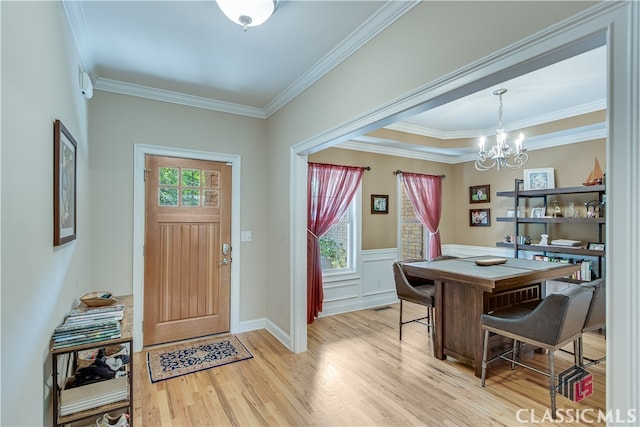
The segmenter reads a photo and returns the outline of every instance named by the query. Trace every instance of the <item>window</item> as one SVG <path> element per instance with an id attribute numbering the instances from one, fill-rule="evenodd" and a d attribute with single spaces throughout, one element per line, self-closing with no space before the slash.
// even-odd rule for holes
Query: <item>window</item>
<path id="1" fill-rule="evenodd" d="M 356 271 L 356 246 L 359 236 L 357 236 L 358 224 L 356 223 L 357 213 L 357 207 L 361 203 L 360 190 L 357 193 L 349 207 L 338 223 L 333 226 L 326 234 L 319 239 L 322 265 L 323 274 L 327 274 L 331 275 L 335 274 L 350 273 Z"/>
<path id="2" fill-rule="evenodd" d="M 326 234 L 319 239 L 323 273 L 332 272 L 336 272 L 340 270 L 352 270 L 353 260 L 353 252 L 352 248 L 353 234 L 353 202 L 338 223 L 331 228 Z"/>

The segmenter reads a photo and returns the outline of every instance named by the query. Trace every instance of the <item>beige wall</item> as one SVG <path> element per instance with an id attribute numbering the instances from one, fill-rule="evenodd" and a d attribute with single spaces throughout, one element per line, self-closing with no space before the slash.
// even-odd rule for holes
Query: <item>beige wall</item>
<path id="1" fill-rule="evenodd" d="M 29 426 L 50 425 L 49 405 L 51 397 L 47 386 L 51 373 L 51 363 L 48 354 L 51 333 L 80 296 L 92 289 L 91 270 L 91 246 L 92 242 L 90 204 L 93 197 L 90 191 L 87 102 L 81 95 L 78 84 L 80 59 L 76 53 L 61 2 L 1 2 L 1 35 L 2 157 L 1 161 L 2 187 L 0 192 L 2 201 L 1 314 L 1 402 L 0 426 Z M 77 239 L 58 247 L 53 247 L 53 122 L 59 118 L 77 142 Z"/>
<path id="2" fill-rule="evenodd" d="M 252 231 L 252 241 L 241 243 L 239 248 L 233 247 L 234 254 L 239 252 L 242 263 L 240 285 L 240 320 L 253 320 L 265 317 L 265 301 L 269 288 L 262 272 L 266 267 L 267 237 L 265 231 L 268 227 L 264 211 L 271 193 L 266 187 L 266 144 L 264 140 L 266 121 L 101 91 L 96 91 L 89 108 L 91 125 L 90 134 L 91 154 L 90 158 L 92 194 L 96 195 L 92 204 L 93 232 L 96 241 L 92 248 L 94 277 L 92 285 L 97 289 L 107 289 L 120 293 L 132 293 L 133 232 L 133 174 L 143 172 L 133 170 L 134 143 L 241 156 L 241 182 L 232 184 L 241 186 L 241 216 L 231 221 L 238 222 L 242 230 Z"/>

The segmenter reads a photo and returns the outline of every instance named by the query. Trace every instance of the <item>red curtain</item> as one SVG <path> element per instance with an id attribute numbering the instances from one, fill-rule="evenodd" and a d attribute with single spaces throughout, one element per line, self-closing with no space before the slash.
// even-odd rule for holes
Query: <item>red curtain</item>
<path id="1" fill-rule="evenodd" d="M 352 200 L 362 179 L 364 168 L 314 163 L 309 163 L 308 174 L 308 186 L 307 190 L 308 198 L 307 208 L 308 216 L 307 243 L 307 277 L 308 323 L 312 323 L 322 310 L 323 298 L 323 288 L 319 238 L 328 232 L 342 217 Z"/>
<path id="2" fill-rule="evenodd" d="M 419 219 L 429 232 L 429 252 L 428 259 L 430 260 L 441 255 L 441 244 L 439 231 L 438 229 L 441 216 L 442 198 L 442 177 L 438 175 L 428 175 L 402 172 L 402 180 L 406 192 Z"/>

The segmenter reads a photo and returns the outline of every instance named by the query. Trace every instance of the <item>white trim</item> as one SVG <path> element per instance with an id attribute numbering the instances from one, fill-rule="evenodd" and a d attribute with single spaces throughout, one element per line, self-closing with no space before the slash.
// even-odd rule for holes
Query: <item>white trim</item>
<path id="1" fill-rule="evenodd" d="M 133 322 L 134 351 L 142 351 L 143 334 L 142 330 L 144 291 L 144 263 L 143 248 L 144 244 L 145 188 L 144 180 L 145 156 L 150 155 L 169 156 L 231 163 L 232 169 L 232 218 L 240 218 L 241 182 L 241 156 L 235 155 L 140 144 L 134 144 L 134 163 L 133 167 L 134 175 L 133 208 L 133 278 L 134 311 Z M 231 266 L 230 323 L 230 329 L 233 334 L 240 330 L 239 316 L 240 294 L 240 268 L 241 262 L 240 249 L 240 226 L 239 221 L 232 221 L 231 228 L 231 241 L 232 247 L 238 248 L 234 253 L 233 262 Z"/>
<path id="2" fill-rule="evenodd" d="M 267 117 L 263 109 L 236 104 L 193 95 L 150 87 L 142 85 L 119 81 L 100 77 L 95 82 L 94 89 L 99 90 L 144 98 L 204 109 L 235 114 L 254 118 L 265 119 Z"/>
<path id="3" fill-rule="evenodd" d="M 361 25 L 344 40 L 310 69 L 271 101 L 264 109 L 265 116 L 269 117 L 345 60 L 415 6 L 421 2 L 418 0 L 410 0 L 406 1 L 389 1 L 371 17 Z"/>
<path id="4" fill-rule="evenodd" d="M 602 111 L 606 109 L 606 99 L 603 99 L 558 111 L 549 112 L 522 120 L 503 124 L 506 129 L 522 129 L 559 120 L 565 119 L 597 111 Z M 481 134 L 489 135 L 495 132 L 495 128 L 448 131 L 444 131 L 425 127 L 410 123 L 398 122 L 385 127 L 387 129 L 393 130 L 441 139 L 455 139 L 476 138 Z"/>
<path id="5" fill-rule="evenodd" d="M 637 142 L 640 138 L 638 126 L 640 114 L 640 67 L 639 48 L 640 5 L 633 1 L 620 2 L 600 2 L 591 8 L 526 39 L 427 85 L 291 147 L 291 195 L 292 203 L 291 240 L 291 292 L 297 302 L 303 305 L 306 298 L 305 261 L 298 263 L 295 251 L 303 248 L 306 190 L 294 182 L 306 168 L 301 156 L 327 148 L 352 137 L 389 124 L 400 119 L 432 108 L 430 101 L 493 74 L 498 73 L 553 51 L 560 52 L 571 43 L 603 33 L 607 35 L 608 48 L 610 52 L 609 93 L 608 99 L 609 135 L 607 146 L 608 172 L 607 176 L 608 206 L 607 246 L 609 267 L 607 281 L 615 284 L 615 290 L 607 286 L 607 315 L 608 330 L 607 343 L 607 408 L 626 414 L 631 409 L 637 418 L 640 407 L 639 368 L 637 363 L 640 358 L 640 320 L 639 316 L 640 296 L 637 281 L 639 276 L 640 240 L 628 237 L 640 235 L 639 217 L 628 213 L 640 211 L 638 192 L 640 181 L 638 169 L 640 158 Z M 306 351 L 306 318 L 293 304 L 291 308 L 295 351 Z M 303 334 L 305 342 L 297 342 Z"/>

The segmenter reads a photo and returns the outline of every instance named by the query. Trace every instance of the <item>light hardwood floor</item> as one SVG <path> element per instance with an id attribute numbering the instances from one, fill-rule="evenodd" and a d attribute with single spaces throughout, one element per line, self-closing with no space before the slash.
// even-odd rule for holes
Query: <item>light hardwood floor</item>
<path id="1" fill-rule="evenodd" d="M 591 425 L 606 425 L 596 421 L 597 411 L 605 408 L 605 362 L 590 367 L 594 380 L 594 394 L 578 404 L 558 395 L 557 404 L 565 422 L 550 423 L 549 412 L 548 378 L 520 367 L 510 371 L 508 364 L 498 362 L 490 367 L 485 389 L 481 387 L 471 368 L 452 359 L 441 361 L 434 358 L 426 327 L 417 323 L 403 327 L 403 341 L 398 340 L 398 303 L 382 309 L 372 309 L 318 319 L 308 329 L 308 352 L 293 354 L 265 330 L 236 334 L 253 355 L 252 359 L 153 384 L 149 382 L 144 351 L 134 355 L 134 426 L 412 426 L 417 425 L 442 426 Z M 585 339 L 585 356 L 603 356 L 605 352 L 604 335 L 590 333 Z M 557 351 L 556 364 L 558 372 L 572 365 L 573 356 Z M 522 358 L 545 367 L 547 355 L 529 353 Z M 405 303 L 406 313 L 421 314 L 420 307 Z M 584 423 L 573 421 L 578 414 Z"/>

